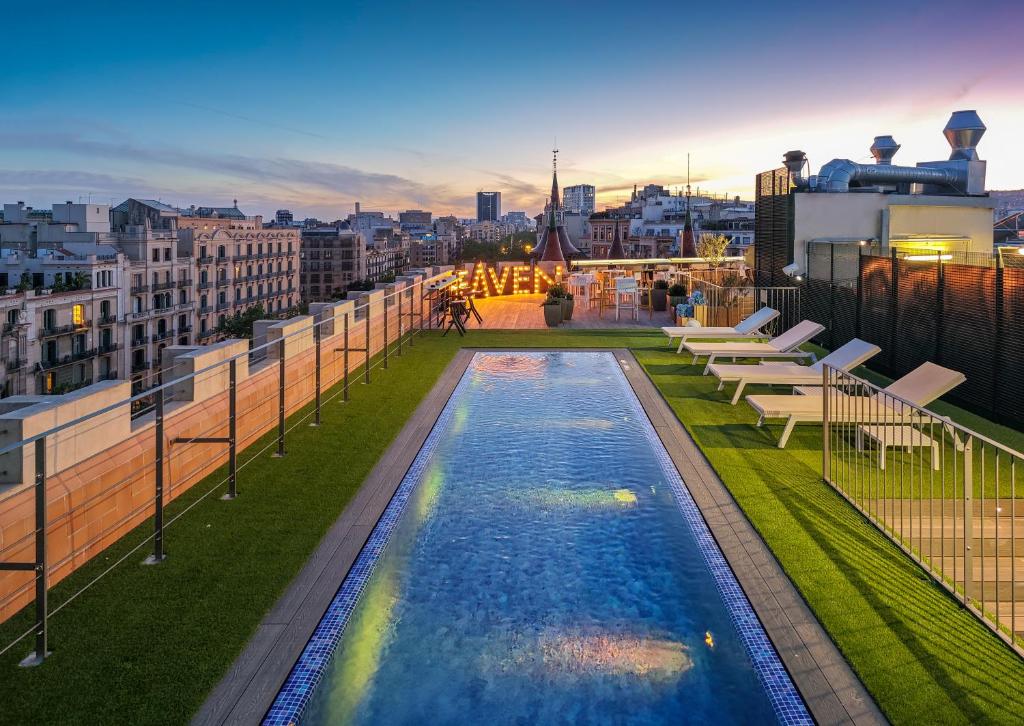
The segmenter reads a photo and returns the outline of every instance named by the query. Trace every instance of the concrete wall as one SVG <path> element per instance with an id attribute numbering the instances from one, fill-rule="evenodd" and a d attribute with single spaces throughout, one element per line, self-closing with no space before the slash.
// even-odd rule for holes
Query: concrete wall
<path id="1" fill-rule="evenodd" d="M 132 421 L 128 404 L 48 438 L 47 535 L 51 587 L 151 516 L 155 482 L 155 426 L 152 412 Z M 173 376 L 186 375 L 222 363 L 191 382 L 174 383 L 165 411 L 165 500 L 171 501 L 227 462 L 227 445 L 191 442 L 191 438 L 228 436 L 228 359 L 249 350 L 249 341 L 230 340 L 206 347 L 174 346 L 164 351 Z M 0 445 L 14 442 L 85 413 L 128 398 L 130 383 L 110 380 L 61 397 L 6 399 L 0 405 Z M 0 560 L 31 561 L 34 557 L 34 493 L 25 457 L 32 457 L 31 445 L 0 462 L 12 482 L 0 496 Z M 250 365 L 246 355 L 237 358 L 237 431 L 239 452 L 275 427 L 278 403 L 278 365 L 270 359 Z M 315 355 L 309 317 L 284 321 L 265 321 L 264 334 L 271 339 L 286 337 L 286 411 L 290 415 L 312 401 L 315 395 Z M 348 312 L 350 349 L 364 347 L 366 320 L 354 321 L 355 301 L 346 300 L 318 309 L 333 320 L 334 331 L 321 340 L 321 382 L 324 391 L 343 379 L 343 322 Z M 33 577 L 29 572 L 0 572 L 0 623 L 31 602 Z M 374 317 L 370 320 L 370 356 L 379 354 L 385 343 L 383 324 L 385 290 L 366 293 Z M 394 290 L 408 292 L 417 283 L 448 274 L 450 266 L 430 275 L 417 272 L 396 281 Z M 398 305 L 388 305 L 388 343 L 393 347 L 399 328 Z M 352 374 L 362 370 L 367 354 L 350 350 L 347 367 Z M 403 297 L 403 326 L 410 325 L 409 309 Z"/>
<path id="2" fill-rule="evenodd" d="M 991 253 L 993 249 L 993 207 L 897 205 L 891 205 L 889 209 L 888 222 L 888 240 L 902 236 L 921 235 L 952 235 L 966 238 L 965 244 L 954 243 L 953 249 L 960 252 Z"/>
<path id="3" fill-rule="evenodd" d="M 986 197 L 960 197 L 849 192 L 845 193 L 799 193 L 794 195 L 794 248 L 792 261 L 806 271 L 806 243 L 811 240 L 875 240 L 887 247 L 891 235 L 958 235 L 971 239 L 971 252 L 992 252 L 992 202 Z"/>

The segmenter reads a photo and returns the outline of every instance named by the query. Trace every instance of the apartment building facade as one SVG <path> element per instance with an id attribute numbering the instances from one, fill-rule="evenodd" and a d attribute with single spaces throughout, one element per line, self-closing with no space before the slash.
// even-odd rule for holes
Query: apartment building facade
<path id="1" fill-rule="evenodd" d="M 180 244 L 197 262 L 197 335 L 200 343 L 206 343 L 218 337 L 218 331 L 230 317 L 261 305 L 268 316 L 282 315 L 300 303 L 300 230 L 280 228 L 264 229 L 260 228 L 241 228 L 219 227 L 211 231 L 182 230 Z"/>
<path id="2" fill-rule="evenodd" d="M 303 229 L 301 233 L 301 298 L 307 301 L 327 301 L 344 292 L 351 283 L 365 279 L 367 275 L 367 252 L 363 235 L 344 226 L 324 225 Z"/>

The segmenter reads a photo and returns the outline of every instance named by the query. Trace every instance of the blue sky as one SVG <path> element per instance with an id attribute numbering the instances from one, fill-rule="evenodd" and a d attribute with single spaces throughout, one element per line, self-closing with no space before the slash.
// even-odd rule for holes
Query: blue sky
<path id="1" fill-rule="evenodd" d="M 427 208 L 437 213 L 470 214 L 477 189 L 501 189 L 505 208 L 534 212 L 543 204 L 553 140 L 558 139 L 562 183 L 596 183 L 600 202 L 612 203 L 635 183 L 683 184 L 690 152 L 695 187 L 750 196 L 754 173 L 777 165 L 783 151 L 803 147 L 815 167 L 833 157 L 865 158 L 873 135 L 890 132 L 905 146 L 896 159 L 908 164 L 949 154 L 940 131 L 951 110 L 976 107 L 990 129 L 980 148 L 993 188 L 1024 187 L 1024 155 L 1018 135 L 1024 120 L 1024 51 L 1019 35 L 1024 19 L 1020 2 L 903 2 L 899 3 L 717 3 L 690 7 L 685 3 L 329 3 L 58 3 L 5 10 L 8 30 L 0 47 L 4 80 L 0 119 L 0 198 L 42 206 L 91 194 L 94 200 L 151 195 L 180 205 L 238 203 L 248 213 L 269 213 L 279 207 L 328 218 L 345 215 L 357 200 L 366 208 Z"/>

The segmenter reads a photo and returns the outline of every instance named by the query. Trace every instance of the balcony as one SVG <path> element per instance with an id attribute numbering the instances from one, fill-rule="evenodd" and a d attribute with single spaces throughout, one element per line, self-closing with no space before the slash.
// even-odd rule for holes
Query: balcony
<path id="1" fill-rule="evenodd" d="M 132 363 L 132 373 L 137 373 L 147 371 L 150 367 L 150 363 L 147 361 L 138 361 Z"/>
<path id="2" fill-rule="evenodd" d="M 102 355 L 111 353 L 116 351 L 120 349 L 120 344 L 116 342 L 111 342 L 102 344 L 98 348 L 98 354 Z"/>
<path id="3" fill-rule="evenodd" d="M 117 323 L 118 319 L 116 315 L 102 315 L 98 320 L 98 325 L 103 326 L 112 325 Z"/>
<path id="4" fill-rule="evenodd" d="M 146 317 L 151 314 L 152 311 L 148 310 L 141 310 L 134 312 L 130 313 L 129 319 L 134 320 L 141 319 Z"/>
<path id="5" fill-rule="evenodd" d="M 23 369 L 27 364 L 27 360 L 23 359 L 17 359 L 13 360 L 6 361 L 6 370 L 9 372 L 14 372 Z"/>
<path id="6" fill-rule="evenodd" d="M 231 303 L 227 302 L 218 302 L 216 307 L 217 311 L 222 311 L 227 309 L 231 307 Z"/>
<path id="7" fill-rule="evenodd" d="M 202 256 L 198 258 L 199 264 L 212 264 L 215 258 L 211 255 L 205 255 L 207 256 Z"/>
<path id="8" fill-rule="evenodd" d="M 53 337 L 73 333 L 79 330 L 86 330 L 91 327 L 92 321 L 84 321 L 80 324 L 74 324 L 41 329 L 40 334 L 41 338 Z"/>
<path id="9" fill-rule="evenodd" d="M 154 283 L 151 287 L 153 292 L 169 289 L 176 287 L 177 283 L 173 281 L 164 281 L 166 282 Z"/>
<path id="10" fill-rule="evenodd" d="M 41 360 L 38 364 L 38 370 L 43 371 L 70 364 L 79 361 L 97 356 L 97 349 L 92 349 L 84 350 L 50 360 Z"/>
<path id="11" fill-rule="evenodd" d="M 154 333 L 151 338 L 154 343 L 173 337 L 174 333 L 173 329 L 168 329 L 161 332 Z"/>
<path id="12" fill-rule="evenodd" d="M 134 338 L 131 343 L 131 347 L 136 347 L 145 346 L 148 342 L 146 338 Z"/>
<path id="13" fill-rule="evenodd" d="M 224 278 L 222 279 L 218 279 L 216 283 L 217 287 L 226 287 L 230 285 L 230 280 L 226 279 L 228 278 Z"/>
<path id="14" fill-rule="evenodd" d="M 214 307 L 206 305 L 208 306 L 203 306 L 199 308 L 199 313 L 204 315 L 210 313 L 214 311 Z"/>
<path id="15" fill-rule="evenodd" d="M 206 280 L 208 281 L 201 281 L 197 287 L 201 290 L 209 289 L 214 286 L 212 281 Z"/>
<path id="16" fill-rule="evenodd" d="M 147 293 L 151 290 L 149 285 L 141 285 L 137 286 L 133 285 L 130 289 L 131 294 L 138 294 Z"/>
<path id="17" fill-rule="evenodd" d="M 115 370 L 111 370 L 99 376 L 99 380 L 118 380 L 118 372 Z"/>
<path id="18" fill-rule="evenodd" d="M 190 277 L 186 279 L 179 279 L 176 284 L 179 288 L 186 287 L 191 287 L 193 281 Z"/>
<path id="19" fill-rule="evenodd" d="M 185 326 L 180 326 L 177 330 L 177 334 L 181 335 L 182 334 L 190 333 L 193 330 L 192 325 L 187 325 Z"/>

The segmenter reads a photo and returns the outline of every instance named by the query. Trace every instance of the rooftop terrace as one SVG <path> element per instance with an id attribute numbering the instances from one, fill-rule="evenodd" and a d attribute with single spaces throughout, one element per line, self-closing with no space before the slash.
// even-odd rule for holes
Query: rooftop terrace
<path id="1" fill-rule="evenodd" d="M 895 723 L 1012 723 L 1024 707 L 1024 660 L 965 606 L 962 590 L 944 588 L 928 571 L 920 549 L 907 552 L 822 478 L 822 427 L 798 426 L 785 450 L 777 447 L 778 426 L 759 427 L 752 408 L 736 405 L 658 330 L 669 315 L 640 311 L 639 320 L 614 322 L 615 315 L 577 306 L 572 323 L 546 330 L 539 295 L 492 297 L 477 301 L 483 324 L 470 320 L 466 336 L 421 328 L 409 305 L 431 286 L 421 288 L 404 284 L 319 313 L 322 335 L 313 337 L 310 318 L 297 319 L 267 335 L 267 358 L 237 357 L 239 431 L 228 431 L 227 421 L 192 408 L 205 384 L 221 388 L 216 401 L 227 412 L 227 364 L 236 352 L 225 348 L 215 361 L 179 361 L 176 370 L 199 373 L 190 392 L 179 383 L 166 388 L 167 461 L 161 539 L 165 559 L 153 568 L 138 565 L 154 548 L 152 440 L 157 423 L 154 414 L 132 423 L 130 450 L 115 462 L 124 471 L 106 485 L 125 491 L 124 510 L 92 531 L 60 526 L 83 517 L 102 492 L 74 495 L 87 470 L 63 474 L 52 459 L 47 525 L 55 552 L 50 564 L 48 658 L 37 668 L 17 669 L 37 630 L 30 574 L 1 581 L 0 598 L 14 615 L 0 625 L 0 690 L 10 722 L 111 721 L 182 723 L 197 713 L 261 624 L 332 525 L 359 496 L 365 480 L 460 349 L 628 348 L 689 435 L 713 476 L 718 477 L 887 719 Z M 1019 451 L 1024 447 L 1024 435 L 940 401 L 931 407 L 937 414 Z M 26 530 L 0 529 L 0 561 L 32 560 L 32 524 Z M 983 473 L 979 492 L 1004 503 L 1010 517 L 1008 547 L 1018 538 L 1016 491 L 989 492 Z M 0 508 L 20 492 L 19 511 L 32 522 L 31 458 L 26 447 L 26 484 L 5 492 Z M 239 437 L 234 484 L 224 438 Z M 991 512 L 981 506 L 981 531 L 988 531 Z M 857 371 L 872 382 L 885 381 L 869 371 Z M 238 495 L 227 502 L 217 498 L 228 491 Z"/>

